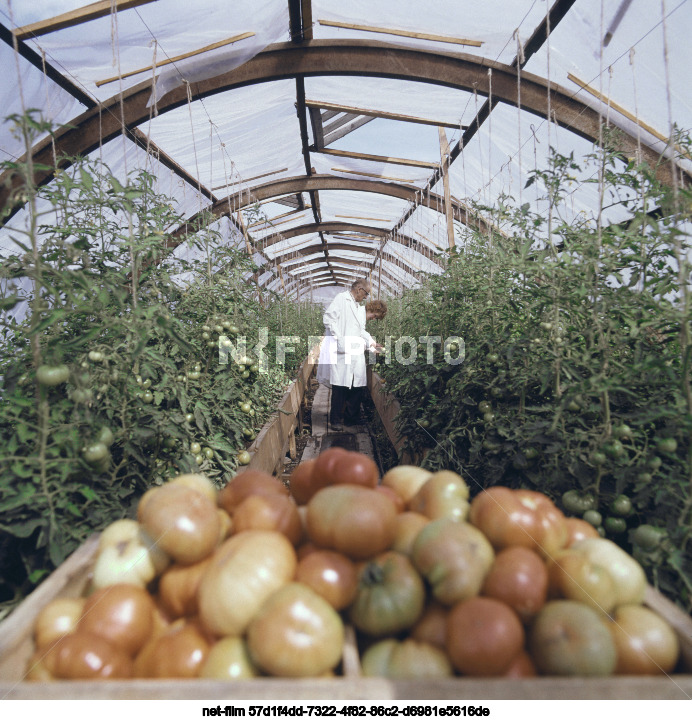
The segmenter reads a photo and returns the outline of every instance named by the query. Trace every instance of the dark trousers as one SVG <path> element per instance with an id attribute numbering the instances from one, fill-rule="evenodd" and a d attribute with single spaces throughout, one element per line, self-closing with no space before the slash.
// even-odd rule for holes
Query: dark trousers
<path id="1" fill-rule="evenodd" d="M 339 424 L 354 425 L 358 424 L 360 417 L 360 409 L 362 397 L 362 393 L 365 387 L 353 387 L 349 388 L 345 386 L 332 385 L 330 416 L 330 425 Z"/>

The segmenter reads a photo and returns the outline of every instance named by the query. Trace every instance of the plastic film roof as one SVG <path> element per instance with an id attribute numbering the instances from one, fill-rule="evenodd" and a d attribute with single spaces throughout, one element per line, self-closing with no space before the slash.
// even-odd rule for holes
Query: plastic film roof
<path id="1" fill-rule="evenodd" d="M 526 187 L 532 170 L 546 167 L 550 149 L 581 159 L 593 151 L 601 121 L 621 129 L 624 154 L 634 157 L 640 151 L 651 161 L 666 153 L 672 127 L 692 129 L 692 105 L 688 75 L 691 64 L 692 4 L 689 0 L 436 0 L 255 0 L 228 4 L 213 0 L 109 0 L 86 5 L 80 0 L 1 0 L 0 99 L 5 117 L 36 107 L 56 128 L 56 146 L 102 159 L 119 178 L 140 167 L 156 175 L 157 191 L 171 196 L 186 220 L 211 209 L 223 243 L 245 247 L 243 228 L 250 239 L 261 286 L 294 295 L 334 293 L 330 288 L 367 275 L 383 296 L 416 284 L 423 274 L 444 272 L 444 254 L 452 242 L 463 242 L 465 225 L 487 229 L 490 219 L 469 210 L 475 203 L 492 207 L 506 194 L 542 214 L 545 190 L 539 181 Z M 583 168 L 557 212 L 567 221 L 596 217 L 600 200 L 591 167 Z M 0 161 L 15 161 L 27 152 L 7 122 L 0 127 Z M 27 225 L 27 212 L 18 207 L 0 231 L 0 255 L 14 252 L 11 230 Z M 183 242 L 172 251 L 192 260 L 198 250 Z M 621 208 L 605 213 L 606 222 L 623 221 Z M 449 239 L 447 213 L 453 214 L 456 237 Z M 692 163 L 684 159 L 682 169 L 689 177 Z M 36 182 L 51 183 L 48 172 Z"/>

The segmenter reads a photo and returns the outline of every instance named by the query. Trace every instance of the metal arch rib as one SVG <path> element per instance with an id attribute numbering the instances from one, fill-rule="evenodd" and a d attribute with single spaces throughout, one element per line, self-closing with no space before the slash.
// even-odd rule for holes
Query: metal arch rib
<path id="1" fill-rule="evenodd" d="M 489 92 L 488 70 L 492 69 L 492 93 L 494 98 L 510 105 L 516 105 L 516 68 L 462 53 L 440 53 L 378 41 L 332 40 L 314 40 L 305 44 L 281 43 L 270 46 L 245 64 L 229 72 L 190 86 L 192 100 L 198 99 L 234 88 L 297 76 L 354 75 L 382 77 L 426 82 L 478 93 L 487 96 Z M 120 95 L 116 95 L 96 108 L 88 110 L 55 133 L 57 155 L 73 156 L 87 153 L 121 132 L 121 116 L 128 128 L 135 127 L 149 118 L 148 102 L 151 90 L 150 81 L 145 81 L 125 92 L 122 97 L 122 117 L 120 111 Z M 602 119 L 598 112 L 578 99 L 568 90 L 550 83 L 551 110 L 558 124 L 593 142 L 597 140 Z M 546 79 L 522 71 L 522 109 L 542 117 L 546 114 L 548 84 Z M 660 180 L 672 183 L 672 164 L 669 160 L 662 161 L 657 151 L 642 145 L 643 158 L 656 169 Z M 181 86 L 160 99 L 157 109 L 160 114 L 188 103 L 187 88 Z M 52 164 L 52 149 L 49 137 L 32 150 L 36 166 Z M 7 205 L 12 193 L 21 183 L 20 178 L 0 177 L 0 208 Z M 623 131 L 617 150 L 630 157 L 637 157 L 637 139 Z M 46 183 L 52 176 L 52 171 L 38 168 L 35 173 L 35 183 Z M 691 175 L 681 170 L 688 182 Z"/>

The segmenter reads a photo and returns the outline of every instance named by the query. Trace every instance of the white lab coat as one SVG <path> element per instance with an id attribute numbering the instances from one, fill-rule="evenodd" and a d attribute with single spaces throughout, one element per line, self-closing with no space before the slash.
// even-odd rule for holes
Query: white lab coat
<path id="1" fill-rule="evenodd" d="M 317 380 L 325 385 L 337 385 L 349 387 L 361 387 L 367 385 L 366 366 L 364 351 L 374 345 L 375 341 L 365 329 L 366 315 L 365 307 L 359 305 L 349 290 L 337 295 L 324 313 L 325 337 L 321 351 L 317 375 Z"/>

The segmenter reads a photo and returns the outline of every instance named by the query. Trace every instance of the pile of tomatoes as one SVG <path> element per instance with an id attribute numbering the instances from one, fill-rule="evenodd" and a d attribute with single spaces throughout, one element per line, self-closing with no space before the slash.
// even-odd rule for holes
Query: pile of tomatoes
<path id="1" fill-rule="evenodd" d="M 364 455 L 334 447 L 293 470 L 288 489 L 277 477 L 246 469 L 219 491 L 202 475 L 185 475 L 148 491 L 139 503 L 137 520 L 120 520 L 104 530 L 86 598 L 53 600 L 40 614 L 35 625 L 35 652 L 26 674 L 33 680 L 108 678 L 194 678 L 236 679 L 267 675 L 301 677 L 329 676 L 339 672 L 347 623 L 356 629 L 364 674 L 392 678 L 470 676 L 511 677 L 669 673 L 677 667 L 679 652 L 678 638 L 668 622 L 642 604 L 647 583 L 639 563 L 581 519 L 566 518 L 547 496 L 533 491 L 494 487 L 470 498 L 468 486 L 457 473 L 399 465 L 380 478 L 374 462 Z"/>

